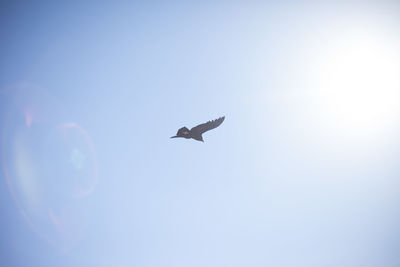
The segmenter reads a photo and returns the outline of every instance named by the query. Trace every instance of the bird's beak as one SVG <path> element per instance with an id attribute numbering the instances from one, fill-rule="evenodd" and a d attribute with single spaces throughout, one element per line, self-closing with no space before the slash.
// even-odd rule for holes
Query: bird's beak
<path id="1" fill-rule="evenodd" d="M 177 138 L 179 136 L 171 136 L 173 137 L 169 137 L 172 138 Z"/>

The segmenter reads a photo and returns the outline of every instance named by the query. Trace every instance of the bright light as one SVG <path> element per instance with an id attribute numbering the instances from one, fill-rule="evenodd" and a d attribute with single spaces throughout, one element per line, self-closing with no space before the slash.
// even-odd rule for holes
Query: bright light
<path id="1" fill-rule="evenodd" d="M 357 31 L 332 37 L 326 46 L 317 53 L 316 60 L 312 74 L 314 80 L 312 94 L 314 101 L 318 105 L 322 124 L 331 131 L 351 137 L 377 137 L 379 133 L 388 129 L 399 117 L 400 85 L 400 60 L 399 47 L 397 42 L 384 39 L 381 35 Z"/>

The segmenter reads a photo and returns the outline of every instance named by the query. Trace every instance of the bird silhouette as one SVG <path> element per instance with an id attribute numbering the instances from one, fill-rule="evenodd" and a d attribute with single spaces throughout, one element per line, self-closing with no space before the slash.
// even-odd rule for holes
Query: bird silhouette
<path id="1" fill-rule="evenodd" d="M 194 127 L 190 130 L 186 127 L 183 127 L 178 130 L 176 135 L 171 137 L 172 138 L 176 138 L 180 137 L 188 139 L 192 138 L 193 139 L 204 142 L 202 135 L 204 133 L 221 125 L 225 118 L 225 116 L 224 116 L 215 120 L 209 121 L 205 123 L 198 125 Z"/>

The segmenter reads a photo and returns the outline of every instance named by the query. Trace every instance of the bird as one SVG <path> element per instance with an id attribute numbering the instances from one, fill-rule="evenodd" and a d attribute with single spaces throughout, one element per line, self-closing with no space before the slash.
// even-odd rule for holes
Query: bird
<path id="1" fill-rule="evenodd" d="M 172 138 L 176 138 L 180 137 L 188 139 L 192 138 L 198 141 L 204 142 L 202 135 L 204 133 L 221 125 L 225 118 L 225 116 L 224 116 L 217 119 L 209 121 L 205 123 L 198 125 L 194 127 L 189 130 L 187 127 L 183 127 L 178 130 L 176 135 L 171 137 Z"/>

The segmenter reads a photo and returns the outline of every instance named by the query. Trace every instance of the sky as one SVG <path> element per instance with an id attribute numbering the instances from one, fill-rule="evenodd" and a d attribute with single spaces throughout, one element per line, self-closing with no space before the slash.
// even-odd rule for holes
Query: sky
<path id="1" fill-rule="evenodd" d="M 3 1 L 0 5 L 0 121 L 1 146 L 0 199 L 0 266 L 62 266 L 110 266 L 171 267 L 190 266 L 313 267 L 322 266 L 363 267 L 400 266 L 400 168 L 398 162 L 400 155 L 400 5 L 394 1 L 296 1 L 193 3 L 166 2 L 162 3 L 62 3 Z M 227 117 L 221 126 L 204 134 L 204 142 L 182 139 L 170 139 L 183 125 L 189 128 L 222 116 Z"/>

